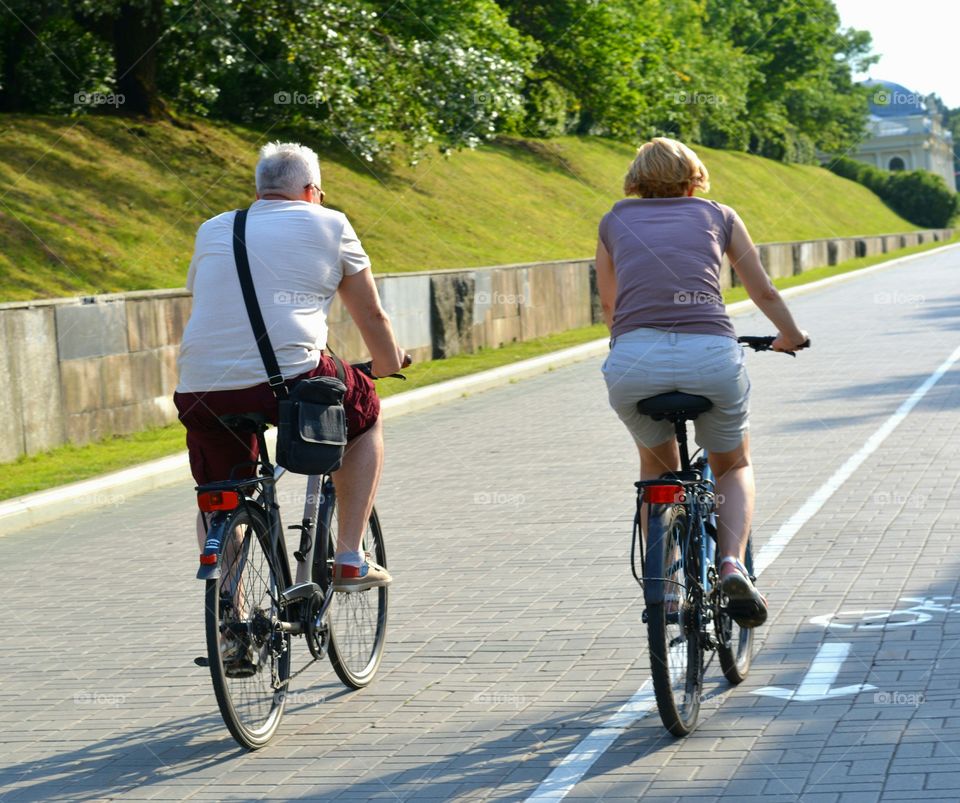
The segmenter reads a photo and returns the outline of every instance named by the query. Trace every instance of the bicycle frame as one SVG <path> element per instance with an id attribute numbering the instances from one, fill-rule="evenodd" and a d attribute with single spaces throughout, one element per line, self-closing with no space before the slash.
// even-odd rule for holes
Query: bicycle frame
<path id="1" fill-rule="evenodd" d="M 314 576 L 323 582 L 327 580 L 326 546 L 329 540 L 334 493 L 333 483 L 329 476 L 315 475 L 308 477 L 303 514 L 300 524 L 293 526 L 301 532 L 298 548 L 294 553 L 297 563 L 295 586 L 312 582 Z M 198 487 L 197 491 L 235 491 L 240 495 L 239 506 L 254 506 L 262 513 L 270 528 L 270 550 L 276 558 L 286 583 L 290 583 L 291 575 L 280 511 L 276 499 L 276 482 L 286 473 L 285 469 L 270 463 L 264 433 L 258 432 L 257 437 L 259 448 L 258 475 L 251 478 L 214 483 Z M 201 580 L 217 579 L 220 575 L 223 551 L 230 535 L 226 529 L 233 510 L 223 510 L 215 513 L 209 524 L 197 577 Z M 324 612 L 330 598 L 328 594 L 324 606 Z M 242 561 L 237 568 L 242 571 Z M 322 547 L 317 550 L 318 540 Z"/>
<path id="2" fill-rule="evenodd" d="M 679 544 L 683 565 L 687 568 L 694 549 L 697 553 L 697 576 L 699 583 L 698 593 L 709 598 L 714 582 L 711 572 L 716 552 L 717 517 L 715 507 L 715 478 L 709 464 L 706 451 L 691 465 L 686 443 L 686 421 L 678 421 L 675 426 L 680 447 L 681 467 L 679 471 L 659 478 L 635 483 L 638 495 L 635 528 L 639 532 L 645 487 L 674 485 L 683 490 L 682 501 L 673 503 L 682 505 L 687 513 L 687 528 Z M 634 575 L 643 588 L 646 606 L 663 603 L 665 592 L 665 578 L 647 576 L 645 570 L 642 578 L 638 577 L 634 566 Z M 648 522 L 653 516 L 664 516 L 671 505 L 648 503 Z M 641 567 L 646 563 L 642 548 L 642 533 L 636 532 L 641 544 Z"/>

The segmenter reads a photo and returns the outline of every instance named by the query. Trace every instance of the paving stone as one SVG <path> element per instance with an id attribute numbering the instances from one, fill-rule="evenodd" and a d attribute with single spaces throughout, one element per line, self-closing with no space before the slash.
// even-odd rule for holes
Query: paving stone
<path id="1" fill-rule="evenodd" d="M 5 800 L 84 799 L 523 800 L 596 728 L 604 726 L 650 676 L 640 592 L 628 570 L 634 456 L 620 424 L 607 408 L 597 360 L 388 422 L 386 467 L 378 502 L 393 570 L 388 648 L 376 682 L 364 690 L 347 693 L 325 663 L 308 666 L 303 643 L 294 643 L 295 698 L 273 744 L 253 755 L 238 749 L 222 726 L 207 672 L 192 663 L 204 651 L 202 585 L 197 583 L 191 487 L 166 488 L 0 539 L 6 584 L 0 607 L 8 626 L 0 635 L 6 670 L 0 694 L 0 784 Z M 810 620 L 839 612 L 898 610 L 938 596 L 960 601 L 954 543 L 960 516 L 960 493 L 950 445 L 960 434 L 960 391 L 953 368 L 806 525 L 760 579 L 772 606 L 748 680 L 732 690 L 712 663 L 699 730 L 683 741 L 665 734 L 655 709 L 628 725 L 573 789 L 567 800 L 803 801 L 950 799 L 960 787 L 954 754 L 960 754 L 959 609 L 930 609 L 924 622 L 882 629 L 861 614 L 835 618 L 830 628 Z M 794 361 L 775 355 L 748 355 L 752 384 L 752 441 L 759 488 L 754 530 L 757 549 L 859 448 L 953 349 L 955 258 L 927 257 L 790 301 L 798 320 L 814 334 L 817 347 Z M 852 644 L 834 686 L 871 683 L 877 690 L 817 702 L 784 701 L 752 694 L 763 685 L 797 689 L 822 643 Z M 482 326 L 519 326 L 521 313 L 491 302 Z M 160 317 L 136 319 L 141 347 L 161 345 Z M 287 476 L 286 523 L 298 520 L 299 480 Z M 923 294 L 923 306 L 877 303 L 877 295 Z M 742 333 L 763 333 L 770 327 L 755 314 L 735 321 Z M 35 593 L 38 576 L 46 588 L 70 589 L 68 607 L 61 596 Z M 167 353 L 158 351 L 150 376 L 169 374 Z M 131 399 L 136 381 L 110 391 Z"/>

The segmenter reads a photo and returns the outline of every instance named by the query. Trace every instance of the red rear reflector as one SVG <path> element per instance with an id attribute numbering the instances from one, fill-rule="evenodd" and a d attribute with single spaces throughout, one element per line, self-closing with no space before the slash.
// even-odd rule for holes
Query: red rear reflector
<path id="1" fill-rule="evenodd" d="M 653 504 L 668 504 L 682 502 L 684 498 L 683 486 L 674 485 L 651 485 L 644 488 L 644 498 L 646 502 Z"/>
<path id="2" fill-rule="evenodd" d="M 208 554 L 210 555 L 200 554 L 200 563 L 204 565 L 209 565 L 216 564 L 218 559 L 217 554 Z"/>
<path id="3" fill-rule="evenodd" d="M 206 512 L 210 512 L 235 509 L 239 506 L 240 502 L 239 494 L 235 491 L 210 491 L 198 493 L 198 505 L 201 511 Z"/>

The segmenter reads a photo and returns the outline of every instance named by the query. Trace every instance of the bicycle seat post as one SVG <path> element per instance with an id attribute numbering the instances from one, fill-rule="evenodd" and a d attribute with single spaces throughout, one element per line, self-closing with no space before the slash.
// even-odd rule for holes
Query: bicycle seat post
<path id="1" fill-rule="evenodd" d="M 261 428 L 256 433 L 260 462 L 263 467 L 265 472 L 272 473 L 272 466 L 269 459 L 268 447 L 266 442 L 265 429 Z"/>
<path id="2" fill-rule="evenodd" d="M 691 468 L 688 448 L 686 419 L 683 415 L 678 413 L 673 416 L 676 436 L 679 448 L 682 471 L 689 471 Z"/>

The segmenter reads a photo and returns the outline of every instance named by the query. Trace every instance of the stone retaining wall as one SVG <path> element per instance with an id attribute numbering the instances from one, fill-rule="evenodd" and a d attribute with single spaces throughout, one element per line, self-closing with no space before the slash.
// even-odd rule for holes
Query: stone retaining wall
<path id="1" fill-rule="evenodd" d="M 0 304 L 0 462 L 40 452 L 67 442 L 81 444 L 113 434 L 124 434 L 177 420 L 171 397 L 177 378 L 176 357 L 192 301 L 185 290 L 165 290 L 5 304 Z M 586 326 L 601 321 L 593 259 L 377 276 L 377 286 L 401 343 L 419 361 L 453 356 Z M 759 244 L 760 259 L 771 277 L 784 277 L 865 255 L 881 254 L 919 243 L 949 239 L 953 230 L 933 230 L 883 236 Z M 348 360 L 366 358 L 363 343 L 342 305 L 336 300 L 330 314 L 331 346 Z M 725 258 L 720 277 L 724 290 L 735 283 L 735 274 Z"/>

